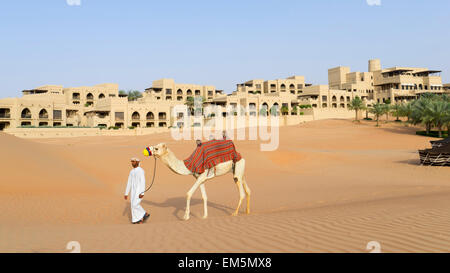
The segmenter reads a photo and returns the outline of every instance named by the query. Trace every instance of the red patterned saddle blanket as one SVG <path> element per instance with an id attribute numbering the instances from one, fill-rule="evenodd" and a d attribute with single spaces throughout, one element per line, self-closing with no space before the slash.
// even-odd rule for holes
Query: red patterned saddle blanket
<path id="1" fill-rule="evenodd" d="M 241 156 L 236 150 L 234 144 L 231 140 L 211 140 L 206 142 L 205 142 L 198 146 L 190 157 L 184 161 L 185 166 L 189 169 L 192 173 L 201 174 L 206 170 L 214 167 L 218 164 L 232 160 L 235 163 L 241 160 Z"/>

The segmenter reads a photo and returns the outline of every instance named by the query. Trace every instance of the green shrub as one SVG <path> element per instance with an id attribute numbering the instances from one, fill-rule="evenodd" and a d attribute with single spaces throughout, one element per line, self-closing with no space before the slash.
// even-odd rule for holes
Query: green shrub
<path id="1" fill-rule="evenodd" d="M 364 118 L 364 120 L 372 121 L 374 119 L 370 118 Z"/>
<path id="2" fill-rule="evenodd" d="M 432 137 L 438 138 L 439 136 L 439 135 L 438 131 L 429 131 L 431 132 L 427 135 L 426 131 L 417 131 L 416 134 L 417 135 Z M 442 137 L 444 138 L 448 137 L 448 133 L 447 131 L 443 131 L 442 133 Z"/>

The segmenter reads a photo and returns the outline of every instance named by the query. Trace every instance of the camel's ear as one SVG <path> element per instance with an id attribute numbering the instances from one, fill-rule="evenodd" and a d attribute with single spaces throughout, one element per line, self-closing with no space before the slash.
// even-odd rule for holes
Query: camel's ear
<path id="1" fill-rule="evenodd" d="M 166 148 L 167 148 L 167 147 L 166 143 L 162 143 L 161 146 L 161 147 Z"/>

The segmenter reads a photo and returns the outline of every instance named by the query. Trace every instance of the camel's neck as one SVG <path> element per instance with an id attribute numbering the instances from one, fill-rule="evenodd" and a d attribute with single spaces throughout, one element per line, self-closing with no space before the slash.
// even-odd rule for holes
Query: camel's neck
<path id="1" fill-rule="evenodd" d="M 183 161 L 178 159 L 174 154 L 173 152 L 168 149 L 167 148 L 167 153 L 166 153 L 162 156 L 160 158 L 163 162 L 165 164 L 174 172 L 177 174 L 182 175 L 190 175 L 192 174 L 186 167 Z"/>

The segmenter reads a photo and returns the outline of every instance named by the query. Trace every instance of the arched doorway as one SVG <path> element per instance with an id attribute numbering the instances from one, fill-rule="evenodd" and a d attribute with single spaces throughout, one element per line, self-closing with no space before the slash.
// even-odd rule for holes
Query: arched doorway
<path id="1" fill-rule="evenodd" d="M 279 110 L 280 108 L 278 103 L 274 103 L 270 110 L 270 114 L 273 116 L 278 116 L 279 114 Z"/>
<path id="2" fill-rule="evenodd" d="M 269 115 L 268 114 L 268 109 L 269 107 L 267 103 L 263 103 L 260 110 L 260 115 L 265 116 Z"/>

